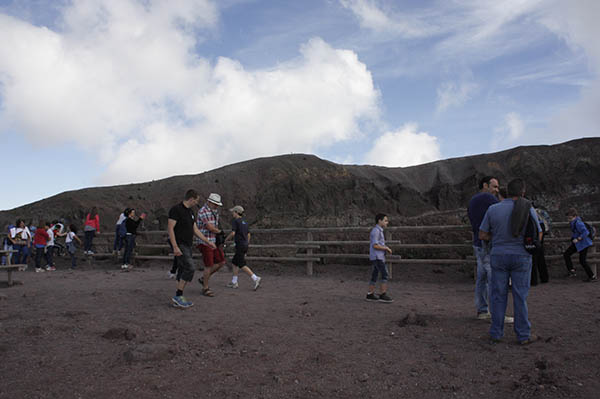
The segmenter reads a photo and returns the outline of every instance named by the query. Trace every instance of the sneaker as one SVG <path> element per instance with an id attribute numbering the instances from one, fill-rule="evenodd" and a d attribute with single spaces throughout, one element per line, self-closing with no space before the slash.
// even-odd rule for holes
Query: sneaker
<path id="1" fill-rule="evenodd" d="M 378 301 L 379 299 L 379 298 L 376 294 L 372 293 L 368 293 L 366 297 L 366 300 L 371 301 Z"/>
<path id="2" fill-rule="evenodd" d="M 128 265 L 127 264 L 123 264 L 121 267 L 122 270 L 126 270 L 128 269 Z"/>
<path id="3" fill-rule="evenodd" d="M 176 273 L 172 273 L 170 270 L 167 274 L 168 279 L 174 279 L 176 277 Z"/>
<path id="4" fill-rule="evenodd" d="M 172 300 L 175 305 L 176 306 L 182 308 L 188 308 L 194 305 L 193 304 L 193 303 L 186 300 L 184 296 L 176 296 L 172 297 Z"/>
<path id="5" fill-rule="evenodd" d="M 514 319 L 513 317 L 505 316 L 504 319 L 504 323 L 507 324 L 514 324 Z"/>
<path id="6" fill-rule="evenodd" d="M 42 268 L 36 268 L 35 271 L 37 273 L 41 273 L 46 271 Z"/>
<path id="7" fill-rule="evenodd" d="M 262 278 L 261 277 L 257 277 L 257 280 L 255 280 L 254 285 L 254 289 L 255 291 L 259 288 L 260 284 Z"/>
<path id="8" fill-rule="evenodd" d="M 532 333 L 528 339 L 519 342 L 519 345 L 528 345 L 535 342 L 539 340 L 539 336 L 533 334 Z"/>
<path id="9" fill-rule="evenodd" d="M 491 319 L 491 314 L 488 312 L 481 312 L 477 314 L 477 319 L 482 320 L 486 320 Z"/>
<path id="10" fill-rule="evenodd" d="M 568 272 L 567 277 L 576 277 L 576 273 L 574 269 L 572 269 Z"/>
<path id="11" fill-rule="evenodd" d="M 380 302 L 389 303 L 393 302 L 393 300 L 388 294 L 384 292 L 385 293 L 380 294 L 379 299 Z"/>
<path id="12" fill-rule="evenodd" d="M 596 275 L 592 276 L 592 277 L 585 280 L 583 281 L 588 282 L 597 282 L 598 280 L 597 276 Z"/>
<path id="13" fill-rule="evenodd" d="M 53 266 L 47 265 L 46 268 L 47 271 L 54 271 L 57 269 Z"/>
<path id="14" fill-rule="evenodd" d="M 237 289 L 239 286 L 237 282 L 235 283 L 231 282 L 227 284 L 226 287 L 234 289 Z"/>

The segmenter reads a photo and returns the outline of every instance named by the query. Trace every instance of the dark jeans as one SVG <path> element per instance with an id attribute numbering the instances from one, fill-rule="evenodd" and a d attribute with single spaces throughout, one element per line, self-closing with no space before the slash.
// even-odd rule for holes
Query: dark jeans
<path id="1" fill-rule="evenodd" d="M 183 255 L 176 257 L 178 265 L 177 278 L 176 276 L 177 281 L 183 280 L 187 282 L 192 282 L 195 271 L 195 268 L 193 263 L 192 252 L 192 247 L 182 244 L 178 244 L 179 247 Z"/>
<path id="2" fill-rule="evenodd" d="M 18 252 L 13 254 L 12 264 L 25 264 L 27 263 L 27 259 L 30 253 L 30 248 L 26 245 L 13 245 L 13 250 L 19 251 Z"/>
<path id="3" fill-rule="evenodd" d="M 135 238 L 136 236 L 131 234 L 127 234 L 125 238 L 125 250 L 123 258 L 123 264 L 127 264 L 128 265 L 130 263 L 131 255 L 135 246 Z"/>
<path id="4" fill-rule="evenodd" d="M 114 244 L 113 249 L 116 251 L 120 251 L 122 248 L 124 244 L 124 240 L 123 237 L 120 236 L 119 231 L 120 225 L 116 225 L 115 236 Z"/>
<path id="5" fill-rule="evenodd" d="M 54 250 L 55 250 L 54 246 L 49 246 L 46 248 L 46 252 L 45 256 L 47 264 L 47 265 L 52 266 L 53 266 L 53 260 Z"/>
<path id="6" fill-rule="evenodd" d="M 388 279 L 388 275 L 389 275 L 387 267 L 383 260 L 375 259 L 377 260 L 371 260 L 372 268 L 372 273 L 370 283 L 371 285 L 375 285 L 377 283 L 378 275 L 381 274 L 381 280 L 380 278 L 381 283 L 387 283 Z"/>
<path id="7" fill-rule="evenodd" d="M 575 244 L 572 243 L 569 247 L 563 254 L 566 266 L 569 272 L 575 269 L 571 260 L 571 256 L 575 253 L 578 252 L 576 248 Z M 592 270 L 587 262 L 587 253 L 588 247 L 579 252 L 579 262 L 587 274 L 589 278 L 592 278 L 593 276 Z"/>
<path id="8" fill-rule="evenodd" d="M 69 252 L 71 259 L 71 268 L 74 269 L 76 268 L 76 257 L 75 253 L 76 251 L 76 247 L 74 242 L 70 242 L 66 244 L 67 248 L 68 253 Z"/>
<path id="9" fill-rule="evenodd" d="M 84 231 L 84 236 L 85 234 L 84 241 L 84 250 L 87 251 L 91 251 L 92 245 L 93 240 L 95 236 L 95 230 L 90 230 L 92 231 Z"/>
<path id="10" fill-rule="evenodd" d="M 37 268 L 41 268 L 41 260 L 44 254 L 45 248 L 43 247 L 36 247 L 35 250 L 35 267 Z"/>
<path id="11" fill-rule="evenodd" d="M 545 258 L 544 241 L 542 236 L 541 247 L 532 255 L 532 264 L 531 285 L 534 286 L 538 284 L 538 274 L 540 283 L 546 283 L 549 281 L 549 277 L 548 270 Z"/>

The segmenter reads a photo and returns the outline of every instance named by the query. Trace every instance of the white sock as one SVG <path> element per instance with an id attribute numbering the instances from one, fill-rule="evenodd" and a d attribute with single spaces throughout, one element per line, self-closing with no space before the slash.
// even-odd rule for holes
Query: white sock
<path id="1" fill-rule="evenodd" d="M 235 284 L 238 282 L 238 276 L 233 276 L 232 279 L 232 283 Z"/>
<path id="2" fill-rule="evenodd" d="M 252 277 L 253 282 L 254 281 L 258 280 L 258 276 L 255 275 L 257 274 L 252 274 L 251 279 Z"/>

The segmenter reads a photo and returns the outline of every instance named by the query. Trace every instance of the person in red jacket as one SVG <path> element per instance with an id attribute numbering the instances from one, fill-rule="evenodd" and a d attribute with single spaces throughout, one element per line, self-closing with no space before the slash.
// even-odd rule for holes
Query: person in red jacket
<path id="1" fill-rule="evenodd" d="M 40 222 L 33 238 L 33 243 L 36 251 L 35 256 L 35 263 L 36 273 L 42 272 L 46 271 L 41 267 L 41 259 L 45 252 L 46 245 L 50 238 L 46 230 L 48 229 L 48 224 L 45 222 Z"/>
<path id="2" fill-rule="evenodd" d="M 99 216 L 96 207 L 93 207 L 90 212 L 87 214 L 84 226 L 84 254 L 89 255 L 93 255 L 92 246 L 93 239 L 96 233 L 100 233 L 100 229 Z"/>

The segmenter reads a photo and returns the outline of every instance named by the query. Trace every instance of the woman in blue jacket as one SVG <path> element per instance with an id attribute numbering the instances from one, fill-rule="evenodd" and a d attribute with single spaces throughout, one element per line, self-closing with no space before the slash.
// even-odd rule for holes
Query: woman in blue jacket
<path id="1" fill-rule="evenodd" d="M 591 238 L 589 236 L 589 232 L 582 220 L 578 217 L 576 209 L 570 208 L 566 214 L 569 220 L 572 233 L 571 239 L 572 243 L 569 247 L 563 254 L 568 272 L 568 276 L 575 276 L 576 275 L 574 267 L 570 256 L 577 252 L 579 253 L 579 261 L 589 278 L 585 281 L 592 282 L 597 281 L 597 276 L 593 274 L 592 270 L 587 262 L 587 249 L 593 245 Z"/>

